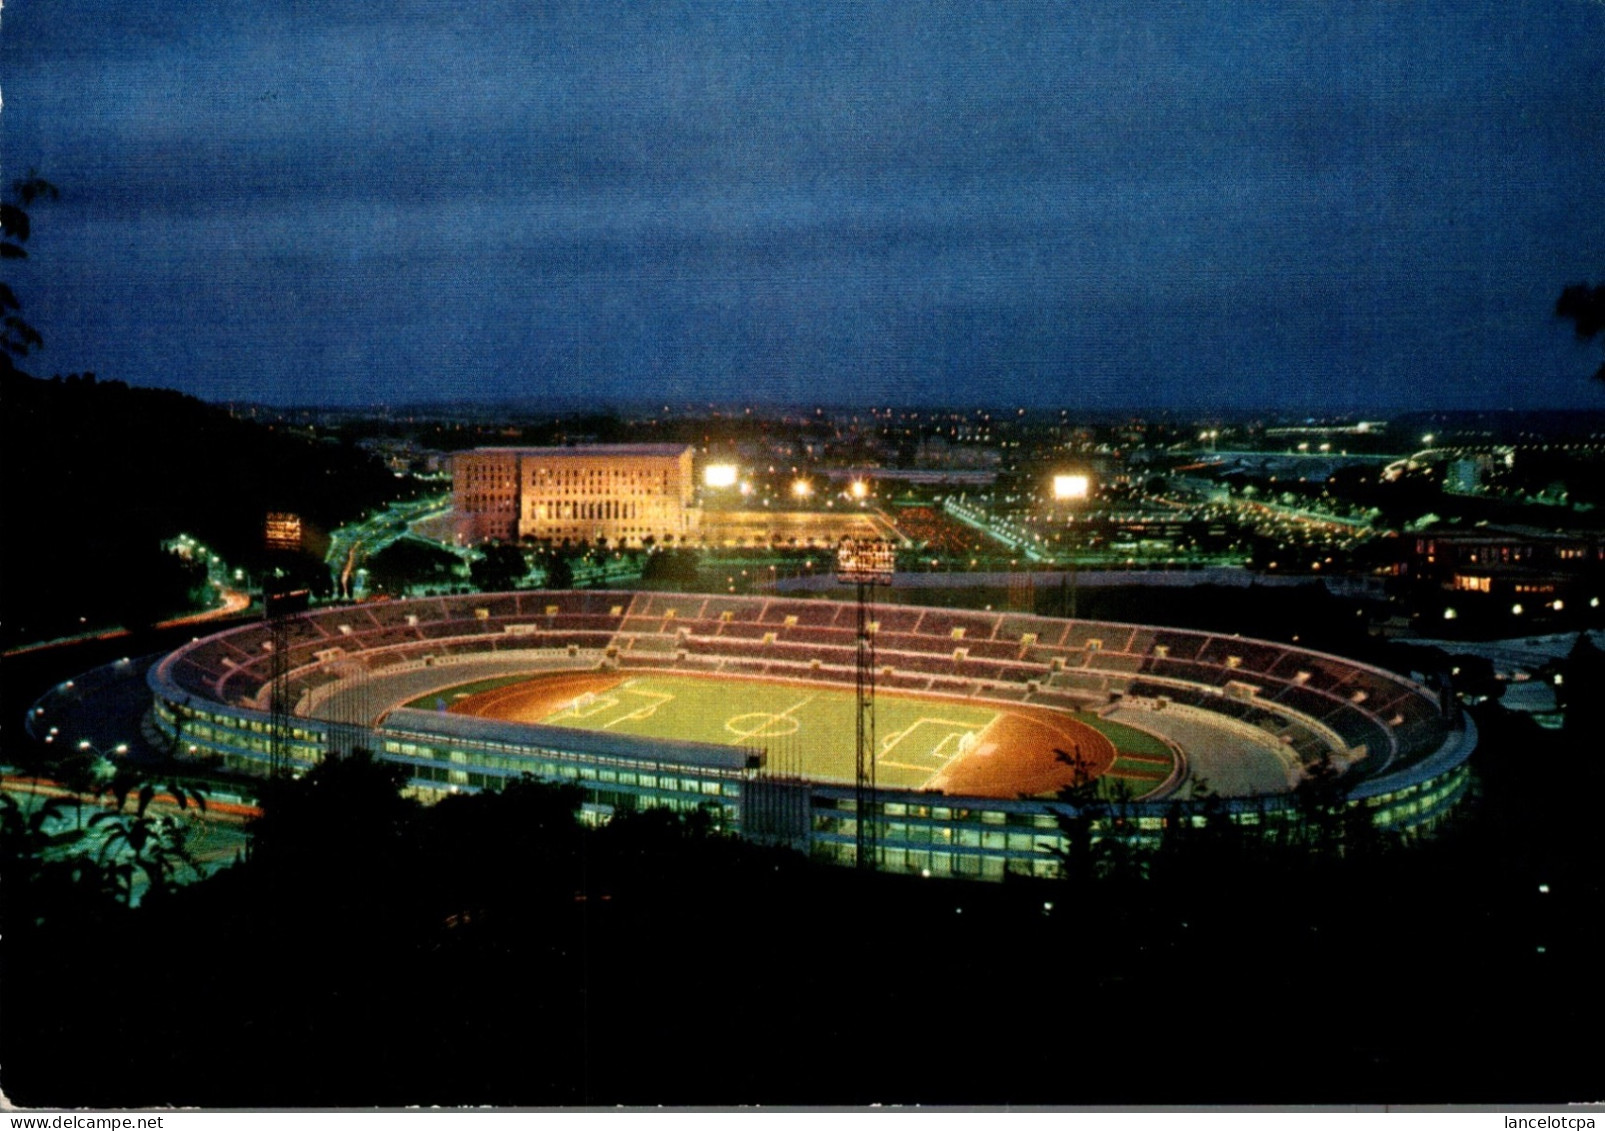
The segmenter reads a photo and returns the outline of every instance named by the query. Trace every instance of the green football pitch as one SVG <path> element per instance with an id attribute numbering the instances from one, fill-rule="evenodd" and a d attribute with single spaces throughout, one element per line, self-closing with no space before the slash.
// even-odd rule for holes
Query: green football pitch
<path id="1" fill-rule="evenodd" d="M 538 721 L 552 725 L 641 736 L 767 748 L 772 768 L 813 778 L 849 782 L 855 779 L 855 694 L 835 688 L 643 675 L 549 713 Z M 979 706 L 883 694 L 876 695 L 877 782 L 891 788 L 918 788 L 973 742 L 997 718 L 997 711 Z"/>

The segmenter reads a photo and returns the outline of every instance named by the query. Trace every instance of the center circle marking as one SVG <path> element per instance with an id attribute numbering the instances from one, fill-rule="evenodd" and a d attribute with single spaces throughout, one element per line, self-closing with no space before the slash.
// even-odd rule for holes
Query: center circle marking
<path id="1" fill-rule="evenodd" d="M 725 726 L 727 730 L 744 737 L 753 738 L 781 737 L 797 733 L 800 729 L 800 723 L 794 718 L 767 712 L 746 713 L 727 719 Z M 778 729 L 782 724 L 790 729 Z"/>

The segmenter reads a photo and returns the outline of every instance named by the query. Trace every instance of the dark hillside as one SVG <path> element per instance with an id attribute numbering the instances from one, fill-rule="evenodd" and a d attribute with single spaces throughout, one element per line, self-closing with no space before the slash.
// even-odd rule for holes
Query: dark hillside
<path id="1" fill-rule="evenodd" d="M 327 529 L 410 489 L 370 455 L 349 445 L 235 419 L 227 411 L 175 392 L 98 381 L 91 375 L 41 380 L 10 372 L 3 377 L 4 411 L 0 416 L 0 450 L 7 487 L 5 556 L 0 563 L 5 643 L 40 638 L 86 625 L 117 624 L 157 612 L 141 599 L 173 582 L 181 604 L 188 578 L 176 577 L 158 543 L 181 532 L 192 534 L 221 553 L 230 564 L 250 568 L 258 561 L 263 517 L 268 510 L 295 510 L 314 528 Z"/>

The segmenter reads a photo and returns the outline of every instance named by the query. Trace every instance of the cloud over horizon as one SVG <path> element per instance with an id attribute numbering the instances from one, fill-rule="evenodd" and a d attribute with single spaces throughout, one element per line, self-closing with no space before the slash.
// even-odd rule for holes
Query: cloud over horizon
<path id="1" fill-rule="evenodd" d="M 1561 286 L 1604 276 L 1605 9 L 1598 5 L 1243 2 L 1152 11 L 1112 0 L 957 10 L 941 4 L 399 5 L 120 4 L 80 0 L 5 11 L 3 150 L 8 178 L 33 167 L 63 188 L 63 201 L 37 214 L 32 254 L 15 283 L 46 343 L 35 371 L 82 371 L 224 399 L 346 403 L 507 396 L 1194 405 L 1514 407 L 1591 402 L 1587 366 L 1552 314 Z"/>

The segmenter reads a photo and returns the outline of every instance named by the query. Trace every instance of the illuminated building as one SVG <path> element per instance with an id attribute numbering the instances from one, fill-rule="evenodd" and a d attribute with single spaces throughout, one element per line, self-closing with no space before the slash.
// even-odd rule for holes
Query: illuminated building
<path id="1" fill-rule="evenodd" d="M 698 511 L 692 506 L 694 489 L 692 448 L 679 445 L 595 445 L 578 447 L 478 448 L 453 457 L 454 530 L 459 543 L 523 539 L 639 545 L 645 540 L 678 541 L 697 528 Z"/>
<path id="2" fill-rule="evenodd" d="M 1605 541 L 1593 533 L 1561 533 L 1525 527 L 1480 526 L 1468 529 L 1435 529 L 1421 532 L 1408 547 L 1404 570 L 1422 583 L 1460 594 L 1483 595 L 1504 607 L 1513 601 L 1534 609 L 1562 610 L 1565 602 L 1598 598 L 1605 573 Z"/>

